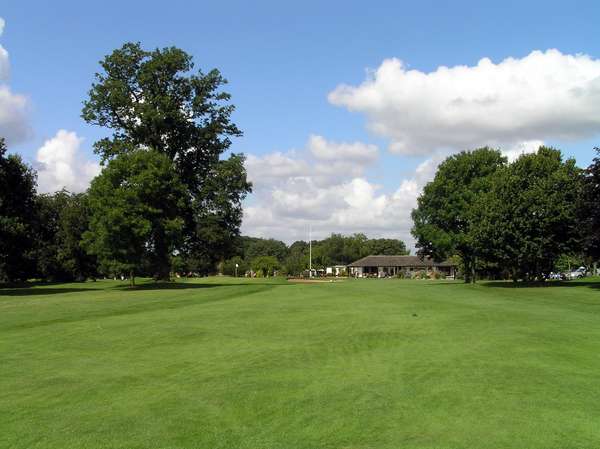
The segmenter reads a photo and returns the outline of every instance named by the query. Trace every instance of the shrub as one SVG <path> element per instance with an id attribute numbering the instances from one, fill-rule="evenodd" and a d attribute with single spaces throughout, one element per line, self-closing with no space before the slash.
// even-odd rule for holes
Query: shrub
<path id="1" fill-rule="evenodd" d="M 414 278 L 412 279 L 428 279 L 428 275 L 426 271 L 422 270 L 420 271 L 414 272 L 412 277 Z"/>
<path id="2" fill-rule="evenodd" d="M 271 275 L 275 275 L 275 273 L 279 268 L 279 262 L 275 257 L 271 256 L 261 256 L 254 259 L 251 264 L 253 271 L 257 272 L 257 277 L 267 277 Z"/>

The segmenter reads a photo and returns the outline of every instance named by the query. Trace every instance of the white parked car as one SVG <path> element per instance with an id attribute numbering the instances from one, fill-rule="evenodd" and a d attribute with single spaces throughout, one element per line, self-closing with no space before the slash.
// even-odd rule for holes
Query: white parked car
<path id="1" fill-rule="evenodd" d="M 586 273 L 586 268 L 582 266 L 566 274 L 567 279 L 577 279 L 585 277 Z"/>

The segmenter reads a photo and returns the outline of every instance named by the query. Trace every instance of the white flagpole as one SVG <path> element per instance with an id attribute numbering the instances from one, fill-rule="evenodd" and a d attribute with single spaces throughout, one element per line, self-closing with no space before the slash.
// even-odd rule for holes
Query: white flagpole
<path id="1" fill-rule="evenodd" d="M 309 225 L 309 278 L 312 278 L 312 246 L 311 229 L 311 225 Z"/>

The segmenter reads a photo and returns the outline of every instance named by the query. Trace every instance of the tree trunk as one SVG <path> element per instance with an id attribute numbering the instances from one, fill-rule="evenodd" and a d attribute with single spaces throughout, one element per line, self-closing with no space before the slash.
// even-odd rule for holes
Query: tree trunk
<path id="1" fill-rule="evenodd" d="M 475 278 L 476 274 L 475 271 L 475 267 L 476 259 L 474 258 L 465 258 L 467 257 L 463 258 L 464 268 L 464 273 L 465 283 L 475 283 L 476 279 Z"/>
<path id="2" fill-rule="evenodd" d="M 169 250 L 163 230 L 158 230 L 155 235 L 155 252 L 154 256 L 155 268 L 154 280 L 170 281 L 170 259 Z"/>
<path id="3" fill-rule="evenodd" d="M 135 285 L 135 278 L 134 271 L 132 270 L 130 270 L 130 287 L 134 287 Z"/>
<path id="4" fill-rule="evenodd" d="M 469 261 L 465 259 L 463 259 L 464 269 L 464 279 L 465 283 L 471 283 L 471 265 Z"/>

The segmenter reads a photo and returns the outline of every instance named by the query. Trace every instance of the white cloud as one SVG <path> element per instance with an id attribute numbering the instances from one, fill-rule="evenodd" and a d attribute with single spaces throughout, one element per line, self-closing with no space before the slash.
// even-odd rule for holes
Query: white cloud
<path id="1" fill-rule="evenodd" d="M 8 144 L 22 141 L 29 137 L 31 133 L 27 115 L 28 105 L 28 101 L 26 97 L 22 95 L 12 93 L 9 87 L 0 83 L 0 136 L 6 139 Z"/>
<path id="2" fill-rule="evenodd" d="M 510 58 L 496 64 L 484 57 L 474 66 L 439 67 L 430 73 L 407 69 L 400 59 L 387 59 L 359 86 L 340 85 L 328 95 L 330 103 L 366 114 L 370 130 L 390 139 L 389 151 L 401 154 L 431 154 L 441 149 L 462 150 L 487 145 L 495 147 L 514 146 L 522 142 L 537 141 L 545 139 L 580 139 L 600 132 L 600 61 L 585 55 L 565 55 L 556 50 L 535 51 L 520 59 Z"/>
<path id="3" fill-rule="evenodd" d="M 7 51 L 0 44 L 0 82 L 7 81 L 9 77 L 9 56 Z"/>
<path id="4" fill-rule="evenodd" d="M 360 161 L 371 162 L 377 159 L 379 151 L 376 145 L 359 142 L 346 143 L 344 142 L 340 143 L 336 142 L 328 141 L 323 137 L 318 135 L 311 135 L 307 146 L 314 157 L 320 160 L 331 161 Z"/>
<path id="5" fill-rule="evenodd" d="M 8 83 L 10 69 L 8 52 L 0 44 L 0 136 L 6 139 L 8 144 L 19 142 L 25 140 L 31 133 L 27 115 L 28 101 L 25 96 L 13 93 L 7 83 Z M 0 36 L 2 36 L 5 24 L 4 20 L 0 17 Z"/>
<path id="6" fill-rule="evenodd" d="M 391 194 L 383 193 L 383 188 L 365 177 L 364 169 L 377 157 L 378 149 L 362 143 L 347 144 L 330 142 L 318 136 L 311 136 L 305 152 L 273 153 L 261 157 L 248 156 L 247 165 L 250 178 L 256 183 L 252 200 L 245 206 L 242 232 L 246 234 L 280 239 L 290 243 L 298 239 L 307 239 L 308 226 L 312 226 L 314 238 L 322 238 L 333 232 L 349 233 L 362 232 L 372 237 L 390 237 L 399 238 L 412 245 L 410 230 L 412 223 L 410 215 L 423 185 L 433 178 L 438 164 L 443 158 L 439 156 L 427 160 L 419 165 L 412 176 L 398 180 L 400 186 Z M 368 148 L 366 152 L 370 156 L 356 156 L 347 160 L 348 151 L 337 151 L 348 146 L 355 148 Z M 313 151 L 315 147 L 321 158 L 317 158 Z"/>
<path id="7" fill-rule="evenodd" d="M 279 152 L 270 153 L 262 156 L 248 155 L 246 162 L 248 177 L 254 184 L 255 190 L 259 190 L 264 186 L 270 187 L 274 185 L 291 181 L 297 184 L 309 179 L 316 186 L 326 186 L 336 184 L 349 176 L 362 176 L 367 168 L 377 160 L 379 153 L 377 146 L 360 142 L 337 142 L 329 141 L 320 135 L 310 135 L 305 150 L 297 151 L 293 150 L 285 153 Z"/>
<path id="8" fill-rule="evenodd" d="M 274 152 L 261 157 L 249 154 L 246 160 L 246 168 L 248 172 L 248 177 L 253 183 L 257 184 L 279 178 L 285 178 L 302 176 L 307 174 L 309 170 L 308 164 L 304 161 L 297 158 L 294 152 L 290 152 L 286 154 L 279 152 Z"/>
<path id="9" fill-rule="evenodd" d="M 37 152 L 38 190 L 43 193 L 54 192 L 65 188 L 72 192 L 80 192 L 86 190 L 90 182 L 100 171 L 100 165 L 96 162 L 84 160 L 79 150 L 84 139 L 77 136 L 75 132 L 71 132 L 64 130 L 59 130 L 55 136 L 44 143 Z"/>
<path id="10" fill-rule="evenodd" d="M 503 155 L 507 157 L 509 162 L 512 162 L 522 155 L 536 152 L 540 146 L 544 145 L 544 142 L 540 140 L 535 140 L 531 141 L 520 142 L 512 146 L 502 150 Z"/>

